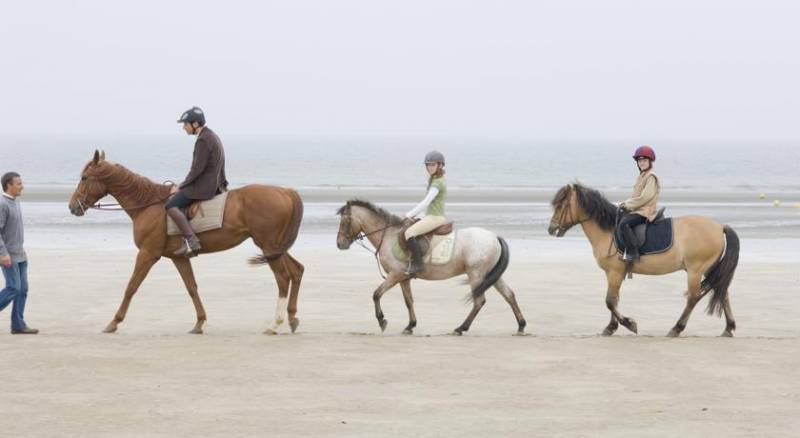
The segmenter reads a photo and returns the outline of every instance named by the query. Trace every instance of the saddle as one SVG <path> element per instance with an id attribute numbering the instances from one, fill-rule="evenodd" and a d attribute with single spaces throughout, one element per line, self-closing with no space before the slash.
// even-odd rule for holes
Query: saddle
<path id="1" fill-rule="evenodd" d="M 416 237 L 419 241 L 422 254 L 427 254 L 430 248 L 431 241 L 434 236 L 444 236 L 453 232 L 454 225 L 454 221 L 450 221 L 425 234 Z M 408 257 L 410 257 L 410 252 L 407 246 L 405 237 L 403 238 L 407 229 L 419 220 L 418 218 L 406 226 L 401 230 L 398 241 L 400 249 Z"/>
<path id="2" fill-rule="evenodd" d="M 186 218 L 190 221 L 199 215 L 204 216 L 203 206 L 206 200 L 196 200 L 187 207 L 179 209 L 185 214 Z M 213 200 L 222 194 L 228 192 L 227 188 L 220 188 L 215 195 L 211 200 Z"/>
<path id="3" fill-rule="evenodd" d="M 661 207 L 658 211 L 656 216 L 652 222 L 646 222 L 636 226 L 634 232 L 638 246 L 640 255 L 656 254 L 664 252 L 670 249 L 673 243 L 673 224 L 672 218 L 665 218 L 664 213 L 665 208 Z M 615 231 L 615 243 L 619 254 L 623 254 L 625 249 L 624 242 L 621 237 L 621 233 Z"/>
<path id="4" fill-rule="evenodd" d="M 189 221 L 195 218 L 198 214 L 203 215 L 203 205 L 202 205 L 204 201 L 196 201 L 192 203 L 187 207 L 180 209 L 184 214 Z"/>
<path id="5" fill-rule="evenodd" d="M 228 192 L 226 191 L 209 200 L 194 202 L 188 207 L 182 210 L 189 220 L 193 230 L 197 233 L 217 229 L 222 227 L 224 217 L 224 213 Z M 179 235 L 180 231 L 173 221 L 167 216 L 167 231 L 168 235 Z"/>

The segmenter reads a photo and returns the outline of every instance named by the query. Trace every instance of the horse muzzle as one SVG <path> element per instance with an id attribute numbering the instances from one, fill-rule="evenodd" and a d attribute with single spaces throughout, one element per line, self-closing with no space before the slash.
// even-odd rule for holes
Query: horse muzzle
<path id="1" fill-rule="evenodd" d="M 548 231 L 549 235 L 554 236 L 559 238 L 564 236 L 567 230 L 566 229 L 561 227 L 560 225 L 551 223 L 550 227 L 549 225 Z"/>
<path id="2" fill-rule="evenodd" d="M 72 215 L 77 216 L 79 217 L 84 215 L 85 214 L 85 210 L 78 202 L 77 204 L 73 206 L 69 206 L 69 209 Z"/>

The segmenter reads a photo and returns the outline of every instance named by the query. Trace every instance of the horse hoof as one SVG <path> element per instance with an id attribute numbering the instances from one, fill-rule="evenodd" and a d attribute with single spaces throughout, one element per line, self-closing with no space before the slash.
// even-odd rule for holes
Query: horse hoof
<path id="1" fill-rule="evenodd" d="M 719 336 L 722 337 L 733 337 L 733 333 L 730 331 L 726 330 Z"/>
<path id="2" fill-rule="evenodd" d="M 103 331 L 103 333 L 115 333 L 117 329 L 116 325 L 109 324 Z"/>
<path id="3" fill-rule="evenodd" d="M 462 336 L 463 334 L 463 332 L 461 330 L 457 329 L 450 334 L 453 336 Z"/>
<path id="4" fill-rule="evenodd" d="M 635 320 L 631 318 L 625 318 L 622 322 L 621 320 L 622 325 L 635 334 L 638 334 L 638 326 Z"/>
<path id="5" fill-rule="evenodd" d="M 194 328 L 187 333 L 192 334 L 203 334 L 203 330 L 200 328 Z"/>
<path id="6" fill-rule="evenodd" d="M 263 334 L 272 335 L 278 335 L 278 332 L 270 328 L 267 328 L 263 333 Z"/>
<path id="7" fill-rule="evenodd" d="M 413 335 L 413 330 L 411 329 L 403 329 L 405 330 L 401 333 L 404 335 Z"/>
<path id="8" fill-rule="evenodd" d="M 673 329 L 668 332 L 667 337 L 675 338 L 680 336 L 680 332 L 674 329 Z"/>
<path id="9" fill-rule="evenodd" d="M 601 334 L 603 336 L 607 337 L 612 336 L 615 332 L 616 330 L 608 328 L 605 328 Z"/>
<path id="10" fill-rule="evenodd" d="M 524 332 L 525 331 L 519 331 L 515 333 L 514 332 L 513 336 L 519 336 L 523 337 L 525 336 L 529 336 L 529 334 Z"/>
<path id="11" fill-rule="evenodd" d="M 300 321 L 298 318 L 294 318 L 290 320 L 290 328 L 292 333 L 295 333 L 299 325 Z"/>
<path id="12" fill-rule="evenodd" d="M 388 320 L 384 319 L 382 320 L 380 320 L 379 323 L 381 330 L 382 334 L 384 332 L 388 324 Z"/>

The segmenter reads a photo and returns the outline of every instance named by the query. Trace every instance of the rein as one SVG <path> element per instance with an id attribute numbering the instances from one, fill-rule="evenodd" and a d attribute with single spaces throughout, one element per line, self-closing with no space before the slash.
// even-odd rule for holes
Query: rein
<path id="1" fill-rule="evenodd" d="M 369 232 L 361 231 L 354 236 L 350 236 L 350 240 L 357 243 L 361 247 L 370 252 L 375 256 L 377 268 L 380 275 L 384 280 L 387 278 L 382 271 L 380 261 L 380 250 L 385 239 L 386 231 L 393 226 L 387 222 L 387 225 L 382 228 Z M 374 251 L 368 248 L 366 244 L 362 241 L 369 236 L 378 232 L 382 233 L 379 243 Z M 348 210 L 348 232 L 350 227 L 349 221 L 353 219 L 352 218 Z"/>
<path id="2" fill-rule="evenodd" d="M 388 225 L 382 228 L 368 233 L 364 232 L 360 232 L 353 240 L 366 250 L 373 253 L 375 257 L 378 271 L 381 277 L 385 280 L 386 278 L 381 268 L 379 256 L 379 252 L 384 240 L 386 232 L 393 225 Z M 363 241 L 368 236 L 378 232 L 382 232 L 380 241 L 378 245 L 374 251 L 369 249 Z"/>
<path id="3" fill-rule="evenodd" d="M 84 193 L 79 192 L 78 206 L 79 206 L 84 214 L 88 209 L 93 209 L 103 211 L 132 211 L 141 209 L 158 204 L 168 199 L 173 195 L 171 193 L 165 198 L 160 199 L 144 204 L 132 207 L 124 208 L 118 203 L 111 203 L 103 204 L 98 202 L 92 205 L 85 205 L 88 190 L 84 190 Z M 175 186 L 174 181 L 167 180 L 162 183 L 162 185 L 170 186 Z M 87 177 L 87 179 L 97 179 L 93 176 L 91 177 Z"/>

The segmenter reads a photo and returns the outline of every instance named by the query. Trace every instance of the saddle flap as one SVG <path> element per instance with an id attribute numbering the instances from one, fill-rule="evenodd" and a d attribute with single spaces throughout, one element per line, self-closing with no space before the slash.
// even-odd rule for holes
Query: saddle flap
<path id="1" fill-rule="evenodd" d="M 431 232 L 432 234 L 437 235 L 445 235 L 450 234 L 453 230 L 454 224 L 453 220 L 438 227 Z"/>
<path id="2" fill-rule="evenodd" d="M 665 219 L 664 213 L 666 208 L 667 207 L 663 207 L 658 210 L 656 215 L 652 223 L 658 222 Z"/>
<path id="3" fill-rule="evenodd" d="M 184 209 L 185 214 L 190 221 L 194 218 L 198 216 L 198 214 L 203 215 L 202 206 L 202 201 L 198 201 L 191 204 L 188 208 Z"/>
<path id="4" fill-rule="evenodd" d="M 672 218 L 666 218 L 655 222 L 641 224 L 634 227 L 635 236 L 638 243 L 639 251 L 641 255 L 656 254 L 667 251 L 672 247 L 674 235 L 673 224 Z M 621 239 L 620 233 L 614 233 L 615 244 L 619 253 L 623 252 L 624 245 Z"/>

